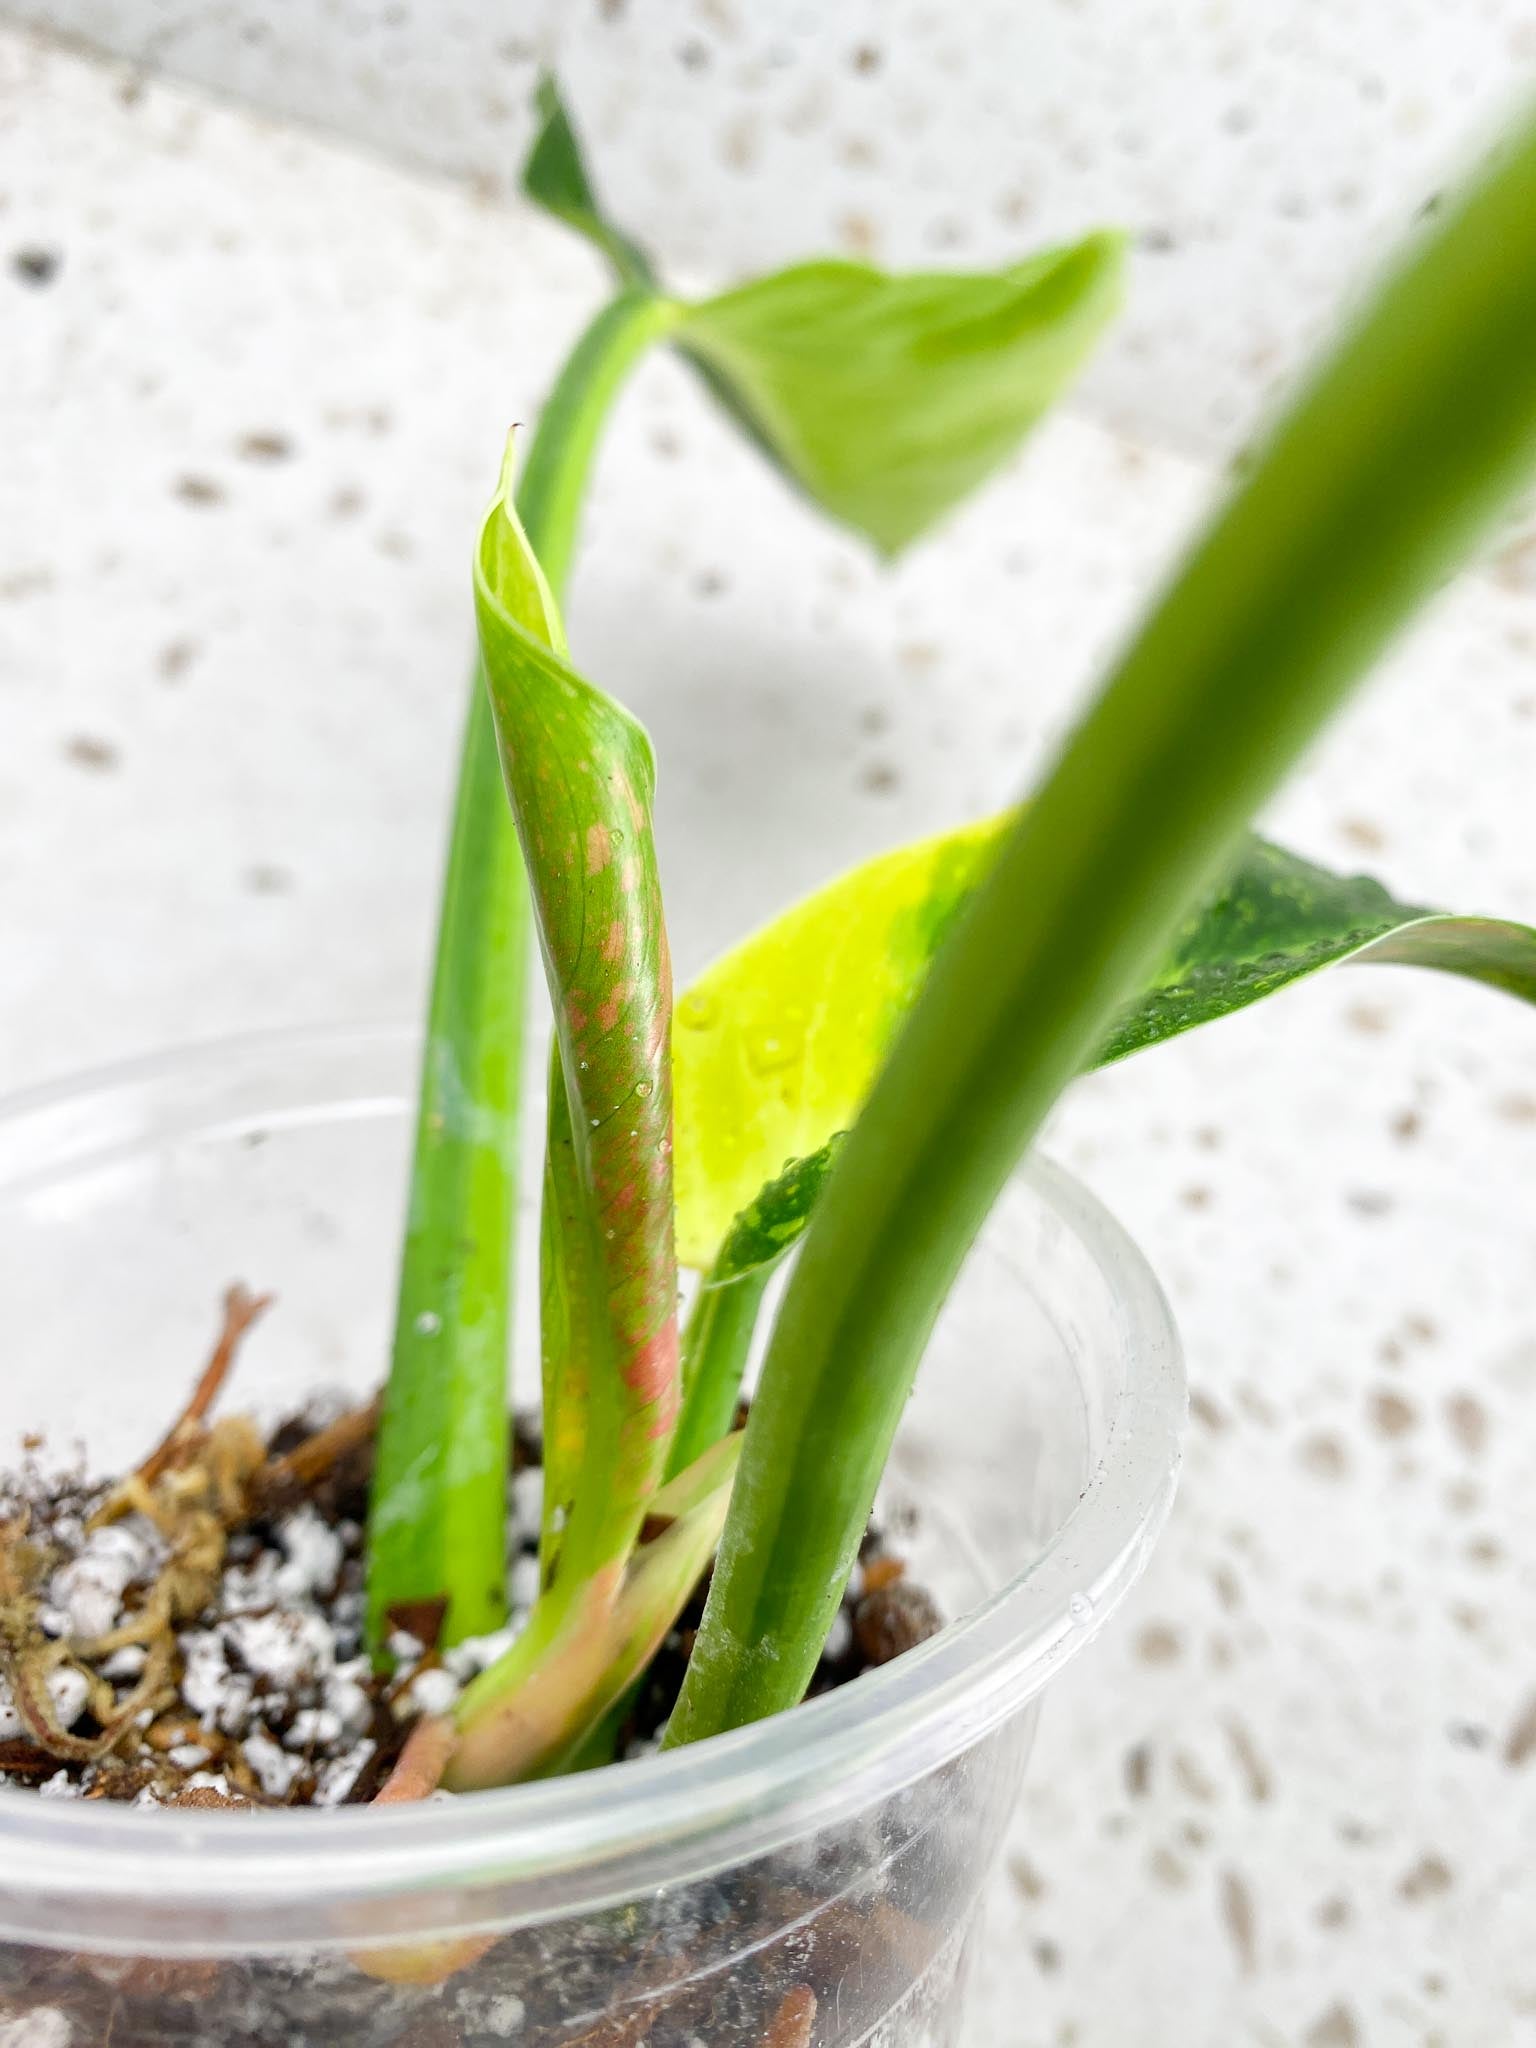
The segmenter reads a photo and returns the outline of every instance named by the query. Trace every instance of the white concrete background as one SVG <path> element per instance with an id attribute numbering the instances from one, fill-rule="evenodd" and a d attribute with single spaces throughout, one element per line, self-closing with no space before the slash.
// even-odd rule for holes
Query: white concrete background
<path id="1" fill-rule="evenodd" d="M 395 159 L 453 173 L 490 195 L 513 185 L 528 130 L 528 86 L 540 62 L 556 62 L 626 219 L 666 258 L 669 276 L 759 270 L 829 246 L 905 264 L 1000 261 L 1021 246 L 1111 220 L 1134 231 L 1142 257 L 1133 308 L 1087 386 L 1095 404 L 1185 447 L 1229 446 L 1347 287 L 1360 259 L 1439 190 L 1450 156 L 1474 145 L 1536 66 L 1536 16 L 1527 0 L 1035 0 L 611 0 L 0 0 L 0 13 L 110 46 L 142 68 L 190 79 L 296 120 L 336 129 Z"/>
<path id="2" fill-rule="evenodd" d="M 1182 1503 L 1134 1610 L 1054 1698 L 995 1908 L 976 2048 L 1501 2048 L 1536 2036 L 1530 1844 L 1536 1837 L 1536 1310 L 1536 1020 L 1491 995 L 1395 970 L 1347 972 L 1079 1088 L 1052 1141 L 1129 1222 L 1164 1276 L 1185 1330 L 1197 1396 Z M 283 1022 L 410 1015 L 419 999 L 467 640 L 466 546 L 508 419 L 527 416 L 601 282 L 582 249 L 476 188 L 428 180 L 9 32 L 0 41 L 0 1075 L 8 1088 L 179 1039 Z M 571 612 L 579 656 L 649 721 L 662 759 L 660 827 L 678 962 L 685 973 L 744 925 L 861 852 L 996 804 L 1023 786 L 1211 487 L 1187 451 L 1231 433 L 1292 341 L 1254 370 L 1224 323 L 1260 284 L 1300 333 L 1335 295 L 1367 223 L 1411 211 L 1442 139 L 1506 90 L 1535 33 L 1516 7 L 1396 9 L 1382 74 L 1420 80 L 1388 181 L 1324 226 L 1295 298 L 1274 275 L 1287 230 L 1257 237 L 1241 177 L 1195 189 L 1175 173 L 1222 69 L 1224 9 L 1136 8 L 1134 34 L 1090 7 L 1051 16 L 1053 45 L 1149 98 L 1156 28 L 1216 39 L 1158 87 L 1168 118 L 1145 131 L 1171 207 L 1216 225 L 1174 293 L 1176 250 L 1146 253 L 1122 342 L 1080 412 L 1055 422 L 996 489 L 892 574 L 788 500 L 665 361 L 644 370 L 610 437 Z M 1316 857 L 1371 868 L 1420 899 L 1536 918 L 1536 530 L 1447 595 L 1278 806 L 1270 827 Z M 758 137 L 773 179 L 672 161 L 680 262 L 731 262 L 733 212 L 749 252 L 800 249 L 825 231 L 770 122 Z M 843 164 L 894 222 L 889 253 L 960 261 L 983 245 L 937 241 L 910 211 L 929 178 L 894 84 L 915 63 L 889 35 L 871 74 L 852 8 L 832 97 L 889 83 L 876 162 Z M 668 108 L 745 67 L 743 14 L 719 4 L 663 32 L 621 8 L 603 30 Z M 1116 212 L 1120 158 L 1076 164 L 1071 133 L 1043 127 L 1028 142 L 1044 196 L 984 248 Z M 1293 6 L 1259 39 L 1291 85 L 1243 102 L 1284 130 L 1289 175 L 1323 178 L 1325 122 L 1300 145 L 1287 38 L 1329 56 L 1321 9 Z M 613 161 L 657 221 L 666 177 L 644 172 L 644 105 L 607 85 Z M 986 83 L 985 38 L 928 81 L 951 111 Z M 376 144 L 396 142 L 324 74 L 334 117 Z M 573 71 L 599 114 L 597 32 L 583 16 Z M 1152 187 L 1146 152 L 1124 151 L 1137 207 Z M 539 24 L 503 62 L 522 92 Z M 1188 290 L 1232 260 L 1233 298 Z"/>

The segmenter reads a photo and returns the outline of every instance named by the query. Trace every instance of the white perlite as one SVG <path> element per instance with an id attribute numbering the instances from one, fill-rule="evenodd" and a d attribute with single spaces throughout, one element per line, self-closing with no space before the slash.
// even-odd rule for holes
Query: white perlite
<path id="1" fill-rule="evenodd" d="M 302 1767 L 302 1760 L 286 1752 L 270 1736 L 258 1733 L 248 1737 L 243 1744 L 243 1754 L 268 1797 L 279 1800 L 286 1797 Z"/>
<path id="2" fill-rule="evenodd" d="M 54 1624 L 51 1633 L 83 1641 L 108 1634 L 117 1624 L 125 1592 L 131 1584 L 152 1581 L 164 1556 L 164 1544 L 146 1517 L 134 1516 L 120 1523 L 94 1530 L 86 1538 L 80 1554 L 54 1572 L 48 1588 L 49 1607 L 43 1619 Z"/>
<path id="3" fill-rule="evenodd" d="M 317 1681 L 333 1663 L 333 1639 L 329 1627 L 318 1614 L 299 1610 L 240 1615 L 226 1624 L 223 1632 L 226 1645 L 244 1669 L 286 1688 Z"/>
<path id="4" fill-rule="evenodd" d="M 376 1745 L 372 1739 L 364 1738 L 347 1754 L 325 1765 L 320 1772 L 314 1796 L 314 1804 L 321 1806 L 338 1805 L 346 1800 L 362 1771 L 375 1753 Z"/>
<path id="5" fill-rule="evenodd" d="M 163 1759 L 194 1783 L 232 1744 L 267 1799 L 334 1805 L 346 1801 L 377 1754 L 380 1687 L 365 1651 L 359 1554 L 363 1535 L 356 1521 L 329 1522 L 307 1502 L 274 1523 L 234 1529 L 211 1606 L 176 1634 L 178 1701 L 168 1711 L 200 1724 L 173 1737 Z M 121 1627 L 165 1568 L 168 1546 L 152 1523 L 136 1513 L 97 1531 L 88 1525 L 106 1489 L 56 1502 L 38 1474 L 16 1498 L 31 1514 L 46 1512 L 48 1545 L 56 1559 L 40 1614 L 47 1633 L 89 1658 L 90 1642 Z M 539 1489 L 525 1478 L 517 1503 L 509 1504 L 509 1625 L 457 1647 L 439 1662 L 424 1643 L 398 1631 L 389 1641 L 394 1661 L 390 1695 L 398 1714 L 449 1712 L 463 1687 L 516 1640 L 537 1591 L 538 1567 L 527 1541 L 536 1529 Z M 62 1664 L 48 1679 L 55 1719 L 66 1730 L 78 1723 L 88 1704 L 90 1681 L 83 1670 Z M 99 1671 L 123 1699 L 144 1673 L 147 1651 L 134 1643 L 101 1660 Z M 93 1789 L 95 1767 L 61 1769 L 36 1788 L 49 1798 L 75 1798 Z M 0 1740 L 28 1733 L 5 1686 L 0 1683 Z M 135 1795 L 142 1806 L 164 1804 L 169 1786 L 158 1782 Z M 164 1703 L 137 1716 L 144 1729 Z"/>
<path id="6" fill-rule="evenodd" d="M 526 2019 L 526 2008 L 522 1999 L 515 1993 L 503 1992 L 480 1994 L 467 1992 L 460 1995 L 457 2007 L 457 2017 L 466 2030 L 495 2039 L 511 2039 L 522 2030 Z"/>
<path id="7" fill-rule="evenodd" d="M 410 1697 L 423 1715 L 439 1715 L 447 1712 L 457 1698 L 461 1688 L 459 1682 L 451 1672 L 436 1667 L 420 1673 L 412 1681 L 408 1689 Z"/>
<path id="8" fill-rule="evenodd" d="M 82 1672 L 70 1667 L 60 1667 L 49 1674 L 47 1683 L 54 1714 L 61 1728 L 70 1730 L 83 1712 L 89 1693 L 89 1682 Z M 16 1708 L 9 1687 L 0 1680 L 0 1739 L 13 1739 L 27 1734 L 28 1730 Z"/>
<path id="9" fill-rule="evenodd" d="M 0 2017 L 0 2048 L 69 2048 L 75 2037 L 73 2023 L 64 2012 L 56 2008 L 37 2008 L 30 2012 L 9 2018 Z"/>
<path id="10" fill-rule="evenodd" d="M 544 1491 L 544 1474 L 541 1466 L 526 1466 L 514 1474 L 511 1483 L 511 1505 L 515 1536 L 529 1542 L 537 1541 L 541 1525 Z"/>
<path id="11" fill-rule="evenodd" d="M 531 1553 L 515 1557 L 508 1578 L 508 1592 L 513 1624 L 525 1622 L 539 1595 L 541 1575 L 538 1558 Z"/>
<path id="12" fill-rule="evenodd" d="M 338 1532 L 324 1523 L 314 1509 L 306 1505 L 286 1518 L 276 1532 L 286 1560 L 273 1575 L 278 1594 L 287 1599 L 307 1599 L 329 1595 L 335 1587 L 343 1562 L 343 1542 Z"/>
<path id="13" fill-rule="evenodd" d="M 519 1623 L 512 1622 L 502 1629 L 477 1637 L 467 1638 L 443 1653 L 442 1662 L 445 1668 L 464 1684 L 494 1663 L 515 1640 L 520 1632 Z"/>

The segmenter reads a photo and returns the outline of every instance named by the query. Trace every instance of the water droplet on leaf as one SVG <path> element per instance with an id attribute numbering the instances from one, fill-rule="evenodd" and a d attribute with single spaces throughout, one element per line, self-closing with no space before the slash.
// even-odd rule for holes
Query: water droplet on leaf
<path id="1" fill-rule="evenodd" d="M 415 1321 L 415 1328 L 418 1334 L 430 1337 L 439 1333 L 442 1326 L 441 1317 L 435 1312 L 428 1310 L 419 1313 Z"/>
<path id="2" fill-rule="evenodd" d="M 705 993 L 689 993 L 678 1004 L 676 1015 L 678 1024 L 685 1028 L 702 1030 L 710 1028 L 718 1013 L 718 1006 L 714 998 Z"/>
<path id="3" fill-rule="evenodd" d="M 799 1060 L 802 1050 L 802 1040 L 799 1034 L 782 1032 L 749 1039 L 747 1046 L 747 1062 L 759 1073 L 771 1073 L 793 1065 Z"/>

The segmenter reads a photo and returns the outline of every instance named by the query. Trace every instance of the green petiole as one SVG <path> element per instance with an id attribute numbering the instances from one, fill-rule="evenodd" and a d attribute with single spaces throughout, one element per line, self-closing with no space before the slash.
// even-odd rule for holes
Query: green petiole
<path id="1" fill-rule="evenodd" d="M 764 1266 L 733 1278 L 719 1279 L 709 1275 L 695 1300 L 682 1338 L 682 1405 L 667 1467 L 669 1478 L 685 1470 L 732 1430 L 753 1337 L 772 1267 Z"/>

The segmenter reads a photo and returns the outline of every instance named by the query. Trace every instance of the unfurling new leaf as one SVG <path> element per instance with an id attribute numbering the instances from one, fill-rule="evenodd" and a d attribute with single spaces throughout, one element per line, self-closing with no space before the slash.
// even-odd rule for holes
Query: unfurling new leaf
<path id="1" fill-rule="evenodd" d="M 445 1599 L 444 1642 L 492 1629 L 504 1618 L 506 1403 L 523 1025 L 531 924 L 527 881 L 503 786 L 490 702 L 477 661 L 456 794 L 448 870 L 443 889 L 394 1336 L 371 1498 L 367 1581 L 370 1642 L 381 1647 L 392 1607 Z M 553 590 L 558 592 L 572 556 L 583 493 L 602 423 L 630 368 L 672 317 L 667 304 L 628 290 L 597 314 L 572 351 L 542 414 L 519 487 L 519 507 Z"/>
<path id="2" fill-rule="evenodd" d="M 676 1283 L 672 1212 L 671 983 L 650 816 L 654 771 L 649 742 L 640 725 L 570 667 L 558 614 L 511 502 L 509 469 L 484 526 L 476 562 L 476 597 L 482 652 L 510 799 L 528 871 L 555 1017 L 556 1079 L 568 1118 L 569 1172 L 579 1197 L 560 1236 L 559 1253 L 571 1262 L 566 1298 L 581 1305 L 585 1413 L 577 1498 L 560 1554 L 572 1587 L 627 1552 L 663 1469 L 678 1401 Z"/>

